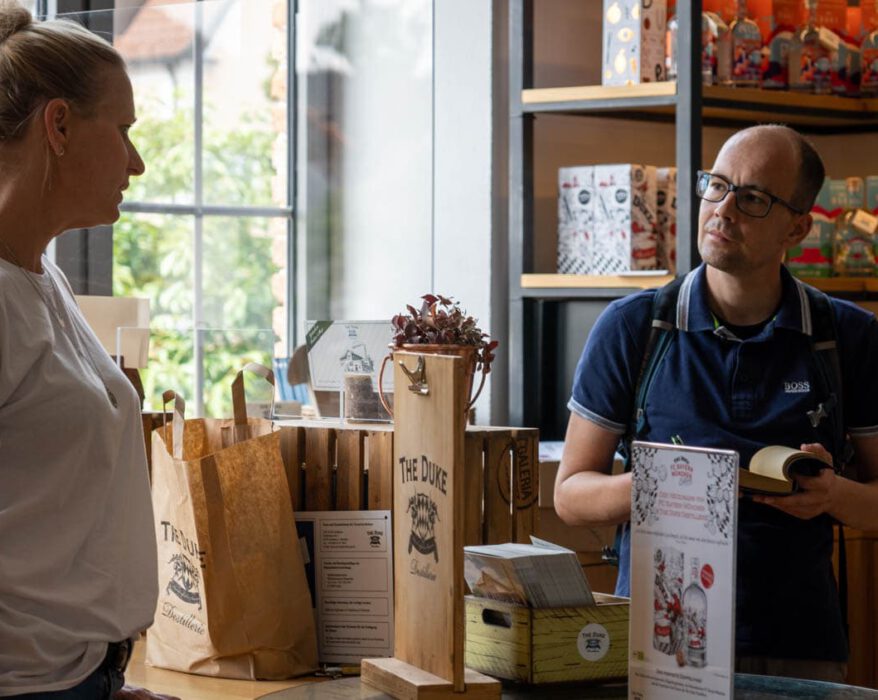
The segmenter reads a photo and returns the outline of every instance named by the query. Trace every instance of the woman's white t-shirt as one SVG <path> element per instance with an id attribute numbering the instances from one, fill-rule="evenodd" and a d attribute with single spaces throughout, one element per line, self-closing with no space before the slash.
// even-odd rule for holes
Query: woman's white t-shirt
<path id="1" fill-rule="evenodd" d="M 0 696 L 66 689 L 83 680 L 102 662 L 108 643 L 129 638 L 152 624 L 158 589 L 155 535 L 138 397 L 128 380 L 102 348 L 81 315 L 63 273 L 43 256 L 43 275 L 32 274 L 0 258 Z M 118 400 L 118 408 L 113 407 L 97 371 Z"/>

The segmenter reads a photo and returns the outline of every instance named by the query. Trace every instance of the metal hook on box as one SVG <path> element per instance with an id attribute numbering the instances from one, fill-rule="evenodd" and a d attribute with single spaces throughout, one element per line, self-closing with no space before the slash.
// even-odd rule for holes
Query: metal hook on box
<path id="1" fill-rule="evenodd" d="M 414 371 L 409 370 L 405 365 L 402 359 L 398 362 L 403 371 L 412 383 L 408 388 L 411 392 L 425 396 L 429 394 L 429 386 L 426 380 L 426 372 L 424 356 L 420 355 L 418 358 L 417 365 Z"/>

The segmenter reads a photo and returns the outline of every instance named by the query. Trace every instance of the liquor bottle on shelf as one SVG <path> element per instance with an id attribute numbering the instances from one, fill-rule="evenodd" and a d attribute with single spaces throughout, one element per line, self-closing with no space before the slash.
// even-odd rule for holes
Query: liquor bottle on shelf
<path id="1" fill-rule="evenodd" d="M 789 7 L 784 7 L 785 12 L 778 12 L 775 16 L 775 27 L 767 39 L 765 49 L 766 59 L 763 65 L 762 80 L 761 87 L 765 89 L 785 90 L 789 88 L 789 54 L 795 30 L 798 23 L 792 20 L 793 8 Z"/>
<path id="2" fill-rule="evenodd" d="M 747 16 L 747 0 L 737 0 L 737 16 L 730 26 L 732 53 L 731 75 L 725 84 L 738 87 L 758 87 L 761 77 L 762 51 L 762 36 L 757 24 Z"/>
<path id="3" fill-rule="evenodd" d="M 702 15 L 702 81 L 705 85 L 726 84 L 730 80 L 732 59 L 731 38 L 729 28 L 719 15 L 713 12 L 705 11 Z"/>
<path id="4" fill-rule="evenodd" d="M 804 0 L 807 11 L 806 25 L 795 33 L 790 47 L 789 58 L 789 74 L 790 90 L 820 94 L 831 94 L 837 66 L 838 54 L 838 37 L 830 30 L 816 25 L 817 0 Z"/>
<path id="5" fill-rule="evenodd" d="M 683 616 L 685 627 L 684 631 L 686 664 L 693 667 L 700 668 L 706 666 L 707 661 L 706 657 L 707 599 L 706 594 L 698 582 L 699 576 L 699 561 L 696 557 L 692 561 L 690 584 L 683 593 L 682 602 Z"/>
<path id="6" fill-rule="evenodd" d="M 860 86 L 862 95 L 868 97 L 878 97 L 878 24 L 868 27 L 869 30 L 861 45 L 861 79 Z M 863 0 L 864 3 L 874 3 L 874 14 L 870 13 L 871 17 L 878 18 L 878 0 Z"/>

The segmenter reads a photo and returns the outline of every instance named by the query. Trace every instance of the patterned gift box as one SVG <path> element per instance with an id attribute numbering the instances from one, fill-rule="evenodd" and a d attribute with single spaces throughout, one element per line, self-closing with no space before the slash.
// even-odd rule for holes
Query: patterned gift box
<path id="1" fill-rule="evenodd" d="M 558 174 L 559 193 L 558 200 L 558 229 L 557 272 L 565 274 L 588 274 L 590 270 L 589 249 L 594 232 L 595 196 L 594 187 L 594 166 L 560 167 Z"/>
<path id="2" fill-rule="evenodd" d="M 648 2 L 641 0 L 604 0 L 602 70 L 602 85 L 628 85 L 665 80 L 665 37 L 667 13 L 666 0 L 655 0 Z"/>
<path id="3" fill-rule="evenodd" d="M 656 211 L 657 231 L 657 268 L 667 270 L 672 274 L 676 274 L 676 194 L 676 167 L 658 167 L 656 171 L 657 193 Z"/>
<path id="4" fill-rule="evenodd" d="M 593 239 L 589 257 L 589 273 L 594 274 L 614 274 L 631 271 L 656 269 L 656 167 L 634 164 L 595 165 L 594 178 L 596 196 Z"/>

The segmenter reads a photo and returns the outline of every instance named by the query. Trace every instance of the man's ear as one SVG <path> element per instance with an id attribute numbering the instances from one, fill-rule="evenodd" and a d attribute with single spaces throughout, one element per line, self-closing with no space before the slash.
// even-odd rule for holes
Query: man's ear
<path id="1" fill-rule="evenodd" d="M 811 229 L 813 221 L 813 218 L 810 213 L 798 216 L 797 217 L 790 231 L 787 236 L 786 243 L 788 248 L 798 245 L 808 234 Z"/>
<path id="2" fill-rule="evenodd" d="M 71 113 L 70 103 L 62 98 L 53 98 L 47 102 L 42 111 L 44 129 L 49 147 L 59 157 L 64 155 L 68 145 L 68 130 Z"/>

